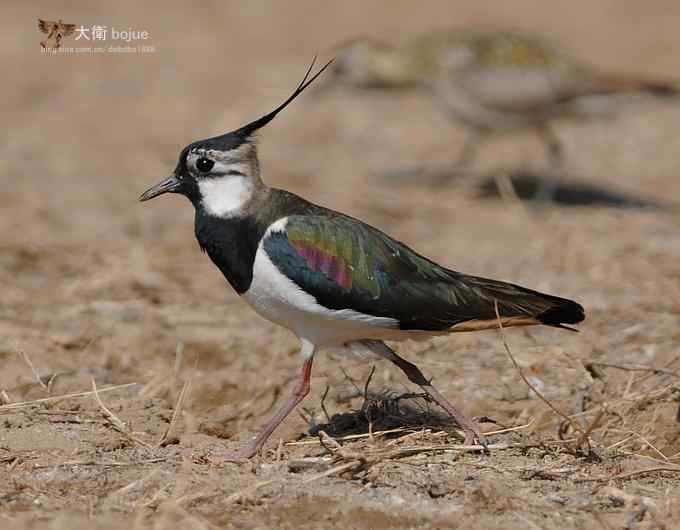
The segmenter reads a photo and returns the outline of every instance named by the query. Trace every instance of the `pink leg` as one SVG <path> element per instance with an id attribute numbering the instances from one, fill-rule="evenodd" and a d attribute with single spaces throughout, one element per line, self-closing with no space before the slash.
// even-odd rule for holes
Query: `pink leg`
<path id="1" fill-rule="evenodd" d="M 237 461 L 251 458 L 260 451 L 262 447 L 273 432 L 299 403 L 307 396 L 310 390 L 310 379 L 313 360 L 312 356 L 305 361 L 300 379 L 290 398 L 282 408 L 265 424 L 260 433 L 241 449 L 235 453 L 226 455 L 226 460 L 233 461 Z"/>
<path id="2" fill-rule="evenodd" d="M 480 444 L 486 446 L 485 439 L 480 433 L 476 425 L 453 405 L 431 385 L 417 366 L 404 359 L 398 355 L 393 350 L 383 343 L 379 344 L 381 345 L 372 350 L 388 359 L 401 369 L 410 381 L 418 385 L 442 408 L 452 417 L 465 433 L 465 444 L 469 445 Z"/>

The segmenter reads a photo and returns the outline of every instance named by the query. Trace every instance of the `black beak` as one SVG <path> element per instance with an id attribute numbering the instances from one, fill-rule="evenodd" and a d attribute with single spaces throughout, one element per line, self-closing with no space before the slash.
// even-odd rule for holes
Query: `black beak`
<path id="1" fill-rule="evenodd" d="M 148 189 L 141 195 L 139 199 L 141 202 L 149 200 L 165 193 L 169 193 L 178 192 L 181 186 L 181 183 L 174 174 L 166 178 L 157 184 Z"/>

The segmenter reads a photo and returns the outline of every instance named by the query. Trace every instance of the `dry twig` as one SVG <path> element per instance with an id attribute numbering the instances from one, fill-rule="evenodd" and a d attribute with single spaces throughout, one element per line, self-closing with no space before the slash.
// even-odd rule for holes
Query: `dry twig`
<path id="1" fill-rule="evenodd" d="M 648 372 L 654 375 L 660 374 L 669 375 L 678 378 L 680 375 L 676 372 L 662 368 L 657 368 L 640 365 L 627 365 L 593 361 L 588 363 L 590 365 L 617 369 L 619 370 L 631 372 Z"/>
<path id="2" fill-rule="evenodd" d="M 274 480 L 265 480 L 257 483 L 251 486 L 231 494 L 220 501 L 220 505 L 227 505 L 241 502 L 249 496 L 253 495 L 257 490 L 265 486 L 267 486 L 275 482 Z M 176 505 L 188 504 L 200 500 L 204 500 L 223 495 L 223 490 L 211 488 L 210 491 L 202 491 L 181 496 L 173 501 Z"/>
<path id="3" fill-rule="evenodd" d="M 109 421 L 113 428 L 125 436 L 132 441 L 146 448 L 150 448 L 150 445 L 137 437 L 131 432 L 127 425 L 110 410 L 104 404 L 99 395 L 94 378 L 92 378 L 92 383 L 93 393 L 97 402 L 101 409 L 105 418 Z"/>
<path id="4" fill-rule="evenodd" d="M 169 425 L 162 435 L 158 442 L 158 446 L 161 447 L 171 444 L 178 439 L 174 435 L 174 430 L 183 408 L 186 397 L 188 394 L 191 384 L 191 379 L 185 382 L 178 397 Z"/>
<path id="5" fill-rule="evenodd" d="M 652 473 L 668 472 L 675 473 L 680 473 L 680 467 L 658 466 L 628 472 L 620 473 L 615 475 L 609 476 L 593 477 L 575 478 L 574 482 L 580 483 L 587 482 L 605 482 L 613 480 L 621 480 L 633 478 L 635 477 Z"/>
<path id="6" fill-rule="evenodd" d="M 40 387 L 48 393 L 48 386 L 43 380 L 38 371 L 35 367 L 30 358 L 23 350 L 18 350 L 18 356 L 26 363 Z"/>
<path id="7" fill-rule="evenodd" d="M 504 328 L 500 316 L 497 299 L 494 303 L 495 312 L 497 317 L 499 332 L 507 354 L 515 368 L 524 382 L 553 412 L 569 423 L 574 430 L 582 434 L 584 433 L 583 429 L 567 415 L 554 406 L 528 379 L 519 365 L 511 351 L 505 336 Z"/>
<path id="8" fill-rule="evenodd" d="M 11 412 L 23 408 L 40 405 L 41 404 L 58 401 L 65 399 L 84 397 L 90 396 L 94 394 L 93 390 L 92 391 L 80 392 L 42 398 L 30 401 L 14 403 L 0 406 L 0 414 L 4 412 Z M 109 392 L 138 385 L 138 383 L 128 383 L 100 389 L 96 392 L 101 393 Z"/>
<path id="9" fill-rule="evenodd" d="M 127 467 L 151 464 L 166 461 L 167 457 L 159 457 L 150 459 L 133 461 L 131 462 L 109 461 L 88 460 L 78 461 L 68 461 L 57 463 L 55 467 L 66 466 L 92 466 L 115 467 Z M 38 469 L 51 468 L 55 466 L 55 464 L 39 464 L 31 467 L 34 469 Z"/>

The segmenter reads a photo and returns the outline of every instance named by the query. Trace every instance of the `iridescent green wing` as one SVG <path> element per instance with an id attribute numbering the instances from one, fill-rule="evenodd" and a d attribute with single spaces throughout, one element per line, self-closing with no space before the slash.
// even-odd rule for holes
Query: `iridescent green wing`
<path id="1" fill-rule="evenodd" d="M 349 217 L 341 216 L 292 215 L 288 219 L 284 231 L 272 231 L 264 240 L 263 247 L 270 259 L 281 272 L 326 308 L 337 310 L 349 309 L 368 315 L 391 318 L 397 321 L 400 329 L 442 330 L 460 322 L 478 319 L 491 319 L 495 317 L 494 301 L 498 299 L 501 316 L 523 315 L 536 316 L 561 299 L 534 292 L 512 284 L 468 276 L 443 268 L 376 229 Z"/>

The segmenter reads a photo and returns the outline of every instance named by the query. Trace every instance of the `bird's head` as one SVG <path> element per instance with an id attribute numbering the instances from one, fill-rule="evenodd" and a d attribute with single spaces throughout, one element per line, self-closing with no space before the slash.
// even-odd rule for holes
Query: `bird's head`
<path id="1" fill-rule="evenodd" d="M 370 39 L 358 38 L 337 46 L 334 54 L 336 58 L 331 69 L 332 77 L 328 79 L 327 83 L 332 80 L 335 86 L 344 85 L 359 88 L 401 88 L 413 85 L 417 80 L 413 76 L 409 57 L 399 49 Z"/>
<path id="2" fill-rule="evenodd" d="M 274 110 L 238 129 L 220 136 L 194 142 L 183 149 L 173 174 L 150 188 L 141 195 L 139 201 L 145 201 L 166 193 L 177 193 L 186 196 L 196 208 L 216 217 L 230 217 L 239 214 L 258 190 L 264 188 L 260 175 L 255 138 L 255 133 L 268 123 L 314 81 L 332 62 L 331 60 L 310 78 L 310 74 L 316 60 L 314 60 L 300 83 L 291 96 Z"/>

